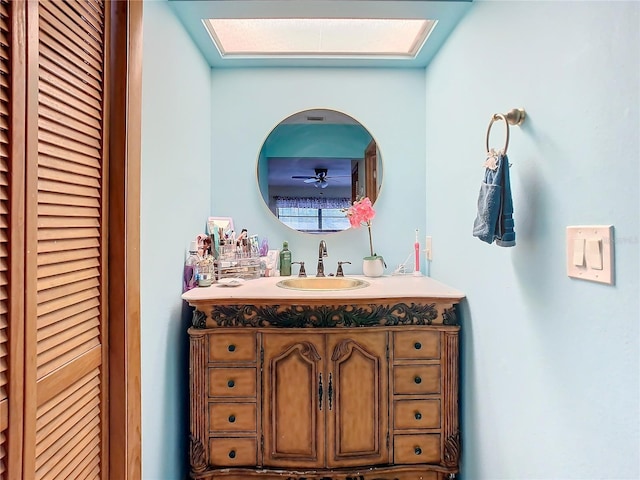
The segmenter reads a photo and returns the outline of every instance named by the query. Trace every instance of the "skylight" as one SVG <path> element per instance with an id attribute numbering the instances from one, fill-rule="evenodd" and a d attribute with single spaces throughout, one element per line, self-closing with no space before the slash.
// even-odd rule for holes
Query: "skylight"
<path id="1" fill-rule="evenodd" d="M 229 18 L 207 19 L 203 21 L 222 57 L 263 57 L 267 56 L 282 57 L 370 57 L 415 58 L 437 21 L 426 19 L 382 19 L 360 18 L 279 18 L 275 19 L 259 18 L 251 19 Z"/>

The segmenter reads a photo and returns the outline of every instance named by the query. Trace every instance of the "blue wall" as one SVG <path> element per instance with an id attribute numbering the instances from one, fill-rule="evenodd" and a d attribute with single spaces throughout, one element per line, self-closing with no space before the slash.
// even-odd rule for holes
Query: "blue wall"
<path id="1" fill-rule="evenodd" d="M 183 265 L 190 239 L 203 230 L 209 212 L 211 159 L 210 138 L 210 69 L 170 10 L 167 2 L 144 2 L 143 57 L 142 173 L 141 192 L 141 307 L 142 415 L 143 479 L 148 480 L 178 480 L 186 477 L 188 436 L 188 341 L 186 331 L 189 320 L 180 296 Z"/>
<path id="2" fill-rule="evenodd" d="M 639 208 L 640 4 L 636 2 L 537 2 L 481 1 L 475 3 L 426 71 L 427 194 L 427 226 L 433 237 L 432 275 L 468 294 L 463 317 L 463 478 L 467 480 L 640 479 L 639 410 Z M 510 154 L 517 246 L 510 249 L 485 244 L 471 235 L 484 159 L 485 134 L 492 114 L 523 106 L 529 115 L 522 127 L 511 127 Z M 616 286 L 608 286 L 567 278 L 565 270 L 565 229 L 567 225 L 614 224 Z M 503 124 L 494 124 L 492 146 L 503 143 Z"/>
<path id="3" fill-rule="evenodd" d="M 143 471 L 144 480 L 180 480 L 186 476 L 187 403 L 186 324 L 179 295 L 185 249 L 194 233 L 201 231 L 207 215 L 233 216 L 237 225 L 267 236 L 274 246 L 287 239 L 295 256 L 312 263 L 319 239 L 289 230 L 271 218 L 257 189 L 256 162 L 263 140 L 279 121 L 300 109 L 327 108 L 343 111 L 360 121 L 378 141 L 384 164 L 384 180 L 374 227 L 374 241 L 391 265 L 405 260 L 412 247 L 414 228 L 433 236 L 432 276 L 468 293 L 463 309 L 463 476 L 465 480 L 639 479 L 639 333 L 638 329 L 639 145 L 639 4 L 635 2 L 519 2 L 477 1 L 427 70 L 307 69 L 242 69 L 211 72 L 164 2 L 144 2 L 142 241 L 142 305 Z M 470 235 L 482 169 L 486 128 L 491 114 L 523 106 L 529 114 L 523 127 L 512 127 L 510 157 L 518 245 L 512 250 L 484 244 Z M 569 279 L 565 275 L 564 227 L 581 224 L 614 224 L 616 235 L 616 285 L 612 287 Z M 357 259 L 368 249 L 366 232 L 360 228 L 328 236 L 329 263 Z M 499 125 L 492 138 L 501 139 Z"/>
<path id="4" fill-rule="evenodd" d="M 314 108 L 326 108 L 346 113 L 361 123 L 377 142 L 381 153 L 384 172 L 380 196 L 375 205 L 376 211 L 373 227 L 374 250 L 385 257 L 390 273 L 393 266 L 405 261 L 412 252 L 416 227 L 424 233 L 426 215 L 424 181 L 426 175 L 425 148 L 424 70 L 348 69 L 235 69 L 213 70 L 211 90 L 212 100 L 212 216 L 233 216 L 236 229 L 245 228 L 261 237 L 266 236 L 272 248 L 278 248 L 287 240 L 294 259 L 307 262 L 307 273 L 314 274 L 320 236 L 302 234 L 283 225 L 269 212 L 258 189 L 256 175 L 258 157 L 264 141 L 276 125 L 293 113 Z M 326 260 L 327 271 L 335 271 L 338 261 L 351 261 L 353 265 L 346 265 L 345 273 L 362 273 L 362 258 L 370 253 L 366 229 L 358 228 L 325 236 L 330 257 Z"/>

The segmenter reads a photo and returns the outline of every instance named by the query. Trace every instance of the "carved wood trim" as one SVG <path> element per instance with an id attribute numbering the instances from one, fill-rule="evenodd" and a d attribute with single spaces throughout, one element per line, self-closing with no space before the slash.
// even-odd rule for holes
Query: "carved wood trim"
<path id="1" fill-rule="evenodd" d="M 443 464 L 448 467 L 457 467 L 459 462 L 461 447 L 458 414 L 458 384 L 459 380 L 458 367 L 458 332 L 443 332 L 444 338 L 444 343 L 443 376 L 445 380 L 443 396 L 445 409 L 444 414 L 443 437 L 444 435 L 443 456 Z M 456 401 L 448 401 L 453 398 Z"/>
<path id="2" fill-rule="evenodd" d="M 415 303 L 329 305 L 218 305 L 198 306 L 194 314 L 193 326 L 197 328 L 216 327 L 266 327 L 299 328 L 367 327 L 413 325 L 430 325 L 443 322 L 448 309 L 440 313 L 436 303 L 423 304 Z M 447 313 L 447 321 L 455 321 L 455 316 Z M 201 311 L 204 307 L 209 311 Z"/>
<path id="3" fill-rule="evenodd" d="M 190 434 L 189 440 L 190 442 L 189 449 L 190 461 L 191 467 L 194 472 L 202 472 L 206 469 L 207 465 L 206 456 L 206 451 L 201 441 L 197 438 Z"/>
<path id="4" fill-rule="evenodd" d="M 355 345 L 357 345 L 355 341 L 351 339 L 344 339 L 335 346 L 331 359 L 334 362 L 340 361 L 352 351 Z"/>
<path id="5" fill-rule="evenodd" d="M 190 338 L 190 410 L 191 414 L 190 421 L 190 447 L 189 451 L 191 468 L 193 472 L 203 472 L 207 467 L 208 462 L 207 451 L 202 443 L 203 439 L 207 438 L 206 414 L 207 396 L 207 384 L 206 380 L 207 364 L 207 350 L 206 346 L 207 338 L 205 335 L 199 335 L 191 333 Z"/>
<path id="6" fill-rule="evenodd" d="M 445 441 L 444 454 L 444 464 L 449 467 L 457 467 L 459 459 L 461 453 L 461 449 L 460 432 L 458 431 L 453 434 L 447 437 Z"/>
<path id="7" fill-rule="evenodd" d="M 314 345 L 310 342 L 296 342 L 286 346 L 282 354 L 271 360 L 275 369 L 275 365 L 279 361 L 289 356 L 294 350 L 298 350 L 300 354 L 310 362 L 313 363 L 318 362 L 322 359 L 320 355 Z"/>
<path id="8" fill-rule="evenodd" d="M 445 308 L 442 314 L 443 325 L 458 325 L 457 310 L 456 305 L 452 305 L 451 307 Z"/>
<path id="9" fill-rule="evenodd" d="M 302 342 L 300 352 L 304 357 L 313 362 L 317 362 L 321 360 L 321 357 L 312 343 L 308 342 Z"/>
<path id="10" fill-rule="evenodd" d="M 193 327 L 198 328 L 204 328 L 206 327 L 206 323 L 207 317 L 206 313 L 205 313 L 197 309 L 193 311 L 192 318 L 192 323 Z"/>

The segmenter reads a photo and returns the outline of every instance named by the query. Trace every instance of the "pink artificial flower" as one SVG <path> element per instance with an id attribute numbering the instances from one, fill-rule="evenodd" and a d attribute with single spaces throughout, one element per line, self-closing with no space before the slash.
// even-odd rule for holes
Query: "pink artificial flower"
<path id="1" fill-rule="evenodd" d="M 346 209 L 346 216 L 348 217 L 350 224 L 353 228 L 357 228 L 360 226 L 365 226 L 368 228 L 370 248 L 371 256 L 375 256 L 372 243 L 371 230 L 372 220 L 375 216 L 375 211 L 373 208 L 371 201 L 367 196 L 354 202 L 352 206 Z"/>

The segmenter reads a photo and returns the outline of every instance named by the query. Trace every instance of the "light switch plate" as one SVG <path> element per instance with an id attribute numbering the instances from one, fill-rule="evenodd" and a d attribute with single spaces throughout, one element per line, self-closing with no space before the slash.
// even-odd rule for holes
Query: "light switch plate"
<path id="1" fill-rule="evenodd" d="M 596 225 L 594 226 L 569 226 L 566 230 L 566 255 L 567 273 L 569 277 L 613 285 L 614 246 L 613 241 L 613 225 Z"/>

